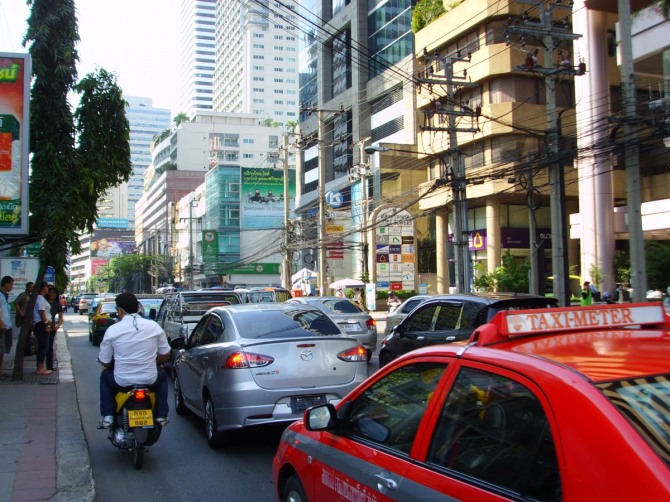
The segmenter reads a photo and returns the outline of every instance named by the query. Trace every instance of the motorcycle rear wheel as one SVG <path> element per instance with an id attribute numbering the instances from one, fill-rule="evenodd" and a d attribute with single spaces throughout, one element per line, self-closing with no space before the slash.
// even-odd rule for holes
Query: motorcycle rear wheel
<path id="1" fill-rule="evenodd" d="M 143 467 L 144 451 L 144 444 L 134 439 L 133 442 L 132 452 L 133 456 L 133 464 L 135 469 L 139 470 Z"/>

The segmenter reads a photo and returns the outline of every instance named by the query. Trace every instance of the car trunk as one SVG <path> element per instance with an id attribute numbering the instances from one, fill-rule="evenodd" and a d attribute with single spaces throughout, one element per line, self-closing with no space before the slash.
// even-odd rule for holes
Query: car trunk
<path id="1" fill-rule="evenodd" d="M 259 354 L 275 359 L 270 365 L 250 370 L 255 382 L 259 387 L 267 389 L 301 388 L 305 389 L 333 385 L 342 385 L 352 382 L 366 363 L 362 362 L 349 362 L 339 359 L 336 354 L 356 347 L 357 343 L 353 340 L 342 337 L 318 337 L 275 340 L 269 343 L 266 339 L 261 343 L 241 340 L 245 352 Z"/>

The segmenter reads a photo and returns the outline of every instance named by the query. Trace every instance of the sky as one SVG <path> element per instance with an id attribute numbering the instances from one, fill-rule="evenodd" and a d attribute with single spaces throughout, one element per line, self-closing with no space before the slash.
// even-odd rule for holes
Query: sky
<path id="1" fill-rule="evenodd" d="M 115 74 L 125 96 L 152 97 L 154 108 L 169 108 L 173 117 L 180 112 L 179 31 L 179 10 L 180 0 L 116 0 L 109 2 L 98 0 L 75 0 L 80 41 L 77 47 L 80 59 L 77 69 L 80 78 L 100 67 Z M 0 0 L 0 52 L 28 52 L 21 45 L 26 30 L 29 11 L 25 0 Z"/>

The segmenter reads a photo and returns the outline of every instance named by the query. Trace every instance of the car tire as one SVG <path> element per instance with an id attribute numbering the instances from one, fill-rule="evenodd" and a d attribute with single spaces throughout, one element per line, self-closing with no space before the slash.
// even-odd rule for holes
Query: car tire
<path id="1" fill-rule="evenodd" d="M 372 351 L 370 349 L 366 349 L 366 352 L 367 362 L 371 362 L 370 361 L 372 357 Z"/>
<path id="2" fill-rule="evenodd" d="M 303 487 L 297 475 L 291 475 L 286 481 L 283 486 L 281 491 L 282 495 L 281 500 L 284 502 L 307 502 L 307 498 Z"/>
<path id="3" fill-rule="evenodd" d="M 229 446 L 231 444 L 232 436 L 231 432 L 221 432 L 217 431 L 217 426 L 213 402 L 210 396 L 206 394 L 205 399 L 204 411 L 205 417 L 205 431 L 207 440 L 210 447 L 214 449 L 221 447 Z"/>
<path id="4" fill-rule="evenodd" d="M 379 367 L 381 368 L 392 362 L 394 358 L 387 352 L 380 357 L 379 362 Z"/>
<path id="5" fill-rule="evenodd" d="M 174 385 L 174 390 L 173 388 L 174 396 L 174 404 L 177 415 L 183 415 L 187 414 L 188 410 L 185 404 L 183 395 L 180 388 L 179 382 L 177 377 L 175 376 L 174 381 L 173 379 Z"/>

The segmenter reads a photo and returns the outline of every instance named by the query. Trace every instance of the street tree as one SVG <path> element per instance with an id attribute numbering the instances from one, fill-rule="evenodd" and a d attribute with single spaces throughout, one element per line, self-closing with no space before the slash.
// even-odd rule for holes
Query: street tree
<path id="1" fill-rule="evenodd" d="M 23 46 L 29 45 L 33 70 L 30 103 L 30 131 L 31 173 L 29 182 L 31 231 L 39 236 L 41 243 L 39 275 L 34 283 L 41 284 L 47 266 L 54 267 L 56 286 L 63 290 L 67 282 L 66 269 L 68 252 L 75 254 L 81 251 L 79 236 L 81 232 L 91 232 L 98 215 L 98 201 L 107 190 L 129 179 L 132 169 L 130 159 L 129 126 L 125 113 L 125 101 L 113 75 L 100 68 L 77 83 L 78 54 L 76 48 L 79 38 L 74 0 L 27 0 L 31 8 Z M 23 376 L 23 353 L 29 329 L 30 316 L 26 316 L 18 341 L 13 376 L 13 380 L 21 380 Z M 81 94 L 78 107 L 73 114 L 68 99 L 70 91 Z M 27 307 L 32 313 L 39 287 L 35 287 Z"/>

